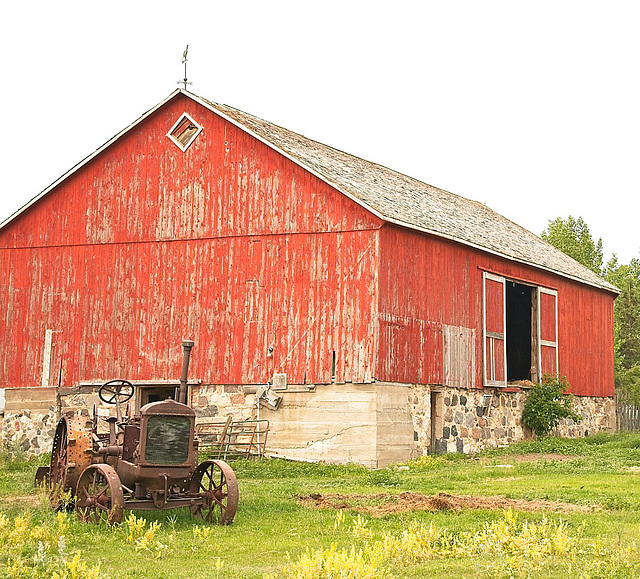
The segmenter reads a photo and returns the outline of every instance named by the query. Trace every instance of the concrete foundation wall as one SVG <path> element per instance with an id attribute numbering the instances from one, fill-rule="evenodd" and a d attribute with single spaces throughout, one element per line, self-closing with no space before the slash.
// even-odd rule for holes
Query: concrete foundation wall
<path id="1" fill-rule="evenodd" d="M 320 385 L 311 392 L 284 393 L 282 402 L 278 410 L 261 409 L 261 417 L 270 420 L 268 447 L 270 453 L 296 459 L 342 463 L 353 462 L 375 468 L 409 459 L 413 451 L 413 428 L 407 402 L 409 386 L 380 383 L 370 384 L 347 384 Z"/>

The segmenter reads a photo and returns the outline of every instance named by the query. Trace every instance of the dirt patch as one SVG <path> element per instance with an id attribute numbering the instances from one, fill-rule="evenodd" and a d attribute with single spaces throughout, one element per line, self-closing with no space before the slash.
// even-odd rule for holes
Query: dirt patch
<path id="1" fill-rule="evenodd" d="M 5 506 L 13 506 L 17 504 L 23 505 L 29 507 L 34 507 L 40 505 L 40 498 L 35 493 L 30 495 L 18 496 L 10 496 L 0 497 L 0 505 Z"/>
<path id="2" fill-rule="evenodd" d="M 578 458 L 577 456 L 551 453 L 543 454 L 532 453 L 530 454 L 525 454 L 516 456 L 515 460 L 519 462 L 528 462 L 541 460 L 554 461 L 552 460 L 558 461 L 573 460 Z"/>
<path id="3" fill-rule="evenodd" d="M 536 511 L 543 510 L 561 513 L 590 512 L 601 507 L 594 506 L 577 505 L 555 501 L 515 499 L 511 499 L 500 496 L 481 496 L 453 495 L 446 493 L 439 493 L 435 495 L 426 495 L 411 491 L 398 494 L 382 493 L 369 495 L 347 494 L 330 494 L 326 495 L 314 494 L 297 497 L 300 503 L 308 507 L 335 509 L 349 509 L 365 513 L 377 517 L 386 515 L 418 510 L 435 512 L 440 511 L 451 511 L 458 512 L 464 509 L 484 509 L 495 510 L 511 508 L 515 510 L 528 511 Z"/>
<path id="4" fill-rule="evenodd" d="M 528 454 L 525 454 L 507 457 L 503 457 L 501 460 L 515 462 L 535 462 L 540 460 L 553 461 L 559 461 L 574 460 L 580 457 L 579 456 L 552 453 L 532 453 Z M 480 463 L 488 463 L 496 460 L 496 458 L 482 458 Z"/>

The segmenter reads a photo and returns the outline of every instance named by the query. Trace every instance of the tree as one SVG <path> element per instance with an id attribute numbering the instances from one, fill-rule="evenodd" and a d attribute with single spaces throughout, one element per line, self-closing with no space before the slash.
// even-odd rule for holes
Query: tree
<path id="1" fill-rule="evenodd" d="M 566 220 L 560 217 L 549 223 L 546 229 L 541 235 L 544 240 L 601 276 L 603 268 L 603 259 L 602 238 L 594 242 L 587 225 L 581 216 L 577 220 L 570 215 Z"/>
<path id="2" fill-rule="evenodd" d="M 614 306 L 614 314 L 615 378 L 616 390 L 629 400 L 640 405 L 640 259 L 635 258 L 627 265 L 621 265 L 615 253 L 603 268 L 603 257 L 602 240 L 594 241 L 584 220 L 580 216 L 577 220 L 570 216 L 566 220 L 560 217 L 550 222 L 547 228 L 542 234 L 542 238 L 606 279 L 621 290 Z"/>
<path id="3" fill-rule="evenodd" d="M 628 369 L 635 365 L 640 363 L 640 260 L 636 258 L 632 259 L 629 265 L 619 265 L 617 256 L 614 254 L 607 264 L 604 273 L 607 280 L 622 291 L 615 302 L 614 319 L 616 327 L 617 348 L 623 367 Z"/>
<path id="4" fill-rule="evenodd" d="M 616 300 L 614 310 L 614 331 L 616 389 L 630 400 L 640 404 L 640 260 L 634 257 L 628 265 L 620 265 L 615 253 L 607 264 L 604 273 L 607 280 L 622 291 Z"/>

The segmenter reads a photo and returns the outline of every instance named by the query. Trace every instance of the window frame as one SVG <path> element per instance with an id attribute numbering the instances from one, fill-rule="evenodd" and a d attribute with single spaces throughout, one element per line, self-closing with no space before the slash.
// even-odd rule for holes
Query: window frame
<path id="1" fill-rule="evenodd" d="M 193 117 L 186 112 L 183 112 L 178 118 L 166 135 L 174 144 L 184 152 L 190 147 L 202 131 L 204 127 L 196 121 Z M 177 138 L 173 134 L 177 127 L 186 119 L 197 128 L 196 132 L 192 135 L 186 144 L 184 144 Z"/>
<path id="2" fill-rule="evenodd" d="M 537 286 L 537 345 L 538 353 L 537 366 L 538 378 L 541 379 L 543 375 L 548 374 L 559 375 L 558 325 L 558 294 L 557 290 L 539 286 Z M 543 295 L 553 296 L 554 300 L 554 340 L 549 340 L 543 339 L 542 325 Z M 546 371 L 543 367 L 543 361 L 548 358 L 543 356 L 543 348 L 552 348 L 555 350 L 554 355 L 555 370 L 551 372 Z"/>

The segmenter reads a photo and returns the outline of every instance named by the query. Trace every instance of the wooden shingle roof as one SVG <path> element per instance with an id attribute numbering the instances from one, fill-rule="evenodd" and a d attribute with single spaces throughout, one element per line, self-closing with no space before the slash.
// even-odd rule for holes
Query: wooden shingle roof
<path id="1" fill-rule="evenodd" d="M 375 163 L 364 160 L 313 140 L 237 109 L 201 99 L 206 105 L 252 133 L 264 142 L 274 147 L 386 221 L 465 244 L 500 256 L 552 272 L 599 288 L 618 293 L 618 289 L 584 266 L 536 235 L 499 214 L 483 204 L 440 189 Z"/>

